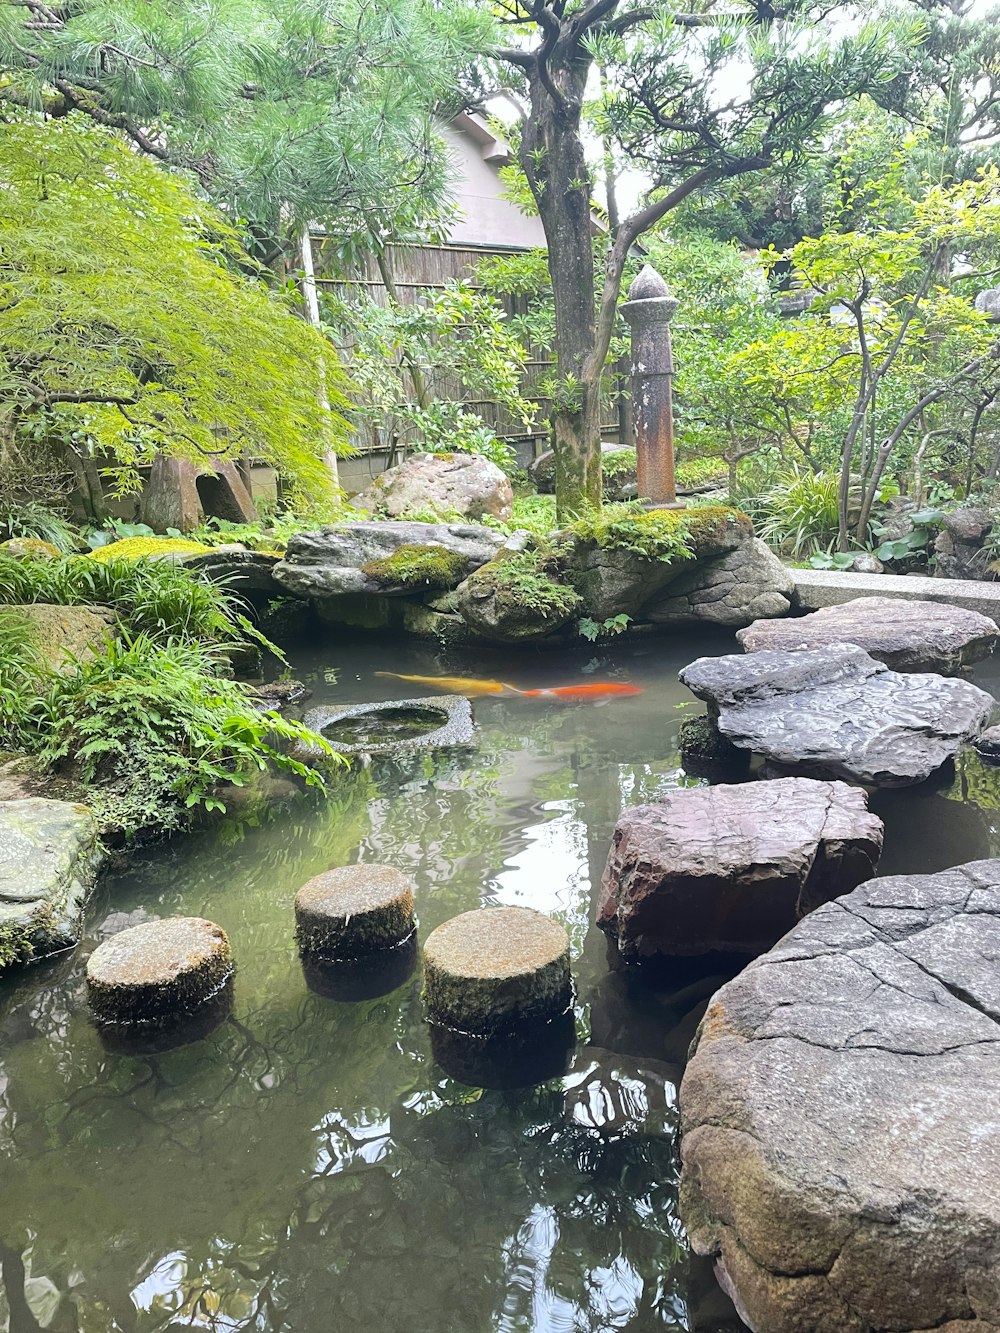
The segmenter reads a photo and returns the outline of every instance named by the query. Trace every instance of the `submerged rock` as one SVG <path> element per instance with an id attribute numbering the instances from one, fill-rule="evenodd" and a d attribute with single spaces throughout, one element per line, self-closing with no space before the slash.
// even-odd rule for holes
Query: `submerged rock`
<path id="1" fill-rule="evenodd" d="M 650 603 L 643 612 L 643 617 L 657 624 L 676 624 L 706 622 L 729 626 L 744 626 L 759 617 L 782 617 L 790 611 L 794 594 L 794 582 L 789 571 L 764 542 L 757 538 L 749 538 L 729 553 L 683 572 L 677 580 L 669 584 L 664 594 Z"/>
<path id="2" fill-rule="evenodd" d="M 708 702 L 723 736 L 738 747 L 821 776 L 839 776 L 871 785 L 905 785 L 922 781 L 980 732 L 995 705 L 992 697 L 972 684 L 928 673 L 904 674 L 893 672 L 855 645 L 841 643 L 797 652 L 766 652 L 699 659 L 679 673 L 681 681 L 698 697 Z"/>
<path id="3" fill-rule="evenodd" d="M 416 511 L 431 510 L 446 516 L 456 513 L 474 521 L 489 516 L 507 520 L 512 514 L 513 493 L 510 480 L 499 467 L 481 455 L 416 453 L 399 465 L 389 469 L 377 476 L 367 490 L 353 498 L 352 503 L 357 508 L 397 518 Z"/>
<path id="4" fill-rule="evenodd" d="M 909 601 L 891 597 L 866 597 L 827 607 L 800 618 L 776 622 L 763 619 L 738 632 L 736 636 L 746 652 L 819 648 L 832 643 L 851 643 L 860 647 L 872 657 L 897 671 L 930 671 L 950 675 L 992 654 L 1000 631 L 994 621 L 974 611 L 925 600 Z"/>
<path id="5" fill-rule="evenodd" d="M 189 1014 L 217 994 L 231 977 L 233 966 L 229 942 L 225 932 L 216 924 L 198 917 L 173 917 L 141 924 L 121 932 L 99 945 L 88 961 L 86 976 L 88 1000 L 93 1014 L 100 1022 L 115 1024 L 170 1022 Z"/>
<path id="6" fill-rule="evenodd" d="M 478 525 L 372 521 L 351 523 L 293 536 L 289 541 L 285 559 L 276 565 L 273 572 L 276 582 L 285 589 L 299 596 L 323 600 L 363 593 L 385 596 L 410 594 L 415 590 L 398 583 L 391 588 L 363 571 L 363 566 L 390 559 L 400 547 L 435 547 L 465 558 L 470 571 L 489 561 L 505 543 L 504 535 L 496 530 Z"/>
<path id="7" fill-rule="evenodd" d="M 619 817 L 602 882 L 596 924 L 615 940 L 626 962 L 656 955 L 691 955 L 713 952 L 762 953 L 818 905 L 852 889 L 875 872 L 882 845 L 882 822 L 868 811 L 865 792 L 842 783 L 787 777 L 773 781 L 676 790 L 654 804 L 628 808 Z"/>
<path id="8" fill-rule="evenodd" d="M 425 981 L 424 997 L 429 1019 L 461 1032 L 488 1036 L 553 1019 L 568 1009 L 572 996 L 568 935 L 561 925 L 539 912 L 523 907 L 495 907 L 467 912 L 438 926 L 427 939 L 424 949 Z"/>
<path id="9" fill-rule="evenodd" d="M 973 862 L 941 874 L 877 878 L 811 914 L 774 948 L 719 991 L 708 1006 L 681 1089 L 682 1157 L 681 1213 L 694 1250 L 717 1259 L 717 1273 L 749 1328 L 765 1333 L 927 1333 L 995 1333 L 1000 1327 L 1000 1129 L 996 1094 L 1000 1076 L 1000 860 Z"/>
<path id="10" fill-rule="evenodd" d="M 328 958 L 355 958 L 395 948 L 411 935 L 414 929 L 414 898 L 412 881 L 398 869 L 382 865 L 354 865 L 333 869 L 314 877 L 299 889 L 295 899 L 296 935 L 300 953 Z"/>
<path id="11" fill-rule="evenodd" d="M 55 800 L 32 798 L 0 802 L 0 972 L 10 965 L 27 962 L 75 945 L 80 938 L 82 913 L 102 860 L 96 821 L 85 806 Z"/>

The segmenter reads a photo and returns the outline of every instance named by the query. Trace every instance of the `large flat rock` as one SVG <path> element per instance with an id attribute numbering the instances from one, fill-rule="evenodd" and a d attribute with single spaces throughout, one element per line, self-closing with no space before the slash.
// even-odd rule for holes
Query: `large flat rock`
<path id="1" fill-rule="evenodd" d="M 874 596 L 824 608 L 802 617 L 781 622 L 762 618 L 735 635 L 746 652 L 824 647 L 835 642 L 852 643 L 864 649 L 870 656 L 897 671 L 930 671 L 950 675 L 992 654 L 999 632 L 996 621 L 975 611 L 935 602 Z"/>
<path id="2" fill-rule="evenodd" d="M 803 772 L 838 777 L 875 786 L 907 785 L 924 780 L 984 727 L 995 705 L 992 696 L 968 682 L 930 673 L 908 674 L 893 672 L 855 645 L 841 643 L 793 652 L 770 651 L 699 659 L 680 673 L 680 679 L 696 696 L 708 702 L 722 735 L 737 746 Z"/>
<path id="3" fill-rule="evenodd" d="M 813 610 L 850 601 L 860 597 L 888 597 L 909 600 L 929 600 L 974 611 L 989 617 L 1000 624 L 1000 583 L 965 579 L 947 579 L 913 575 L 866 574 L 831 570 L 795 569 L 790 572 L 794 578 L 796 603 L 804 610 Z"/>
<path id="4" fill-rule="evenodd" d="M 274 566 L 273 577 L 283 589 L 302 597 L 322 599 L 364 594 L 380 596 L 404 594 L 406 589 L 388 590 L 364 572 L 362 566 L 391 556 L 401 545 L 442 547 L 465 558 L 470 569 L 477 568 L 491 559 L 505 543 L 504 533 L 478 524 L 441 524 L 406 521 L 384 522 L 373 521 L 349 523 L 292 536 L 288 544 L 285 559 Z"/>
<path id="5" fill-rule="evenodd" d="M 810 909 L 851 889 L 874 873 L 882 847 L 882 822 L 868 811 L 865 791 L 842 783 L 791 777 L 772 781 L 676 790 L 655 803 L 626 809 L 619 817 L 602 883 L 596 923 L 615 940 L 623 957 L 630 961 L 654 955 L 693 955 L 716 951 L 758 954 L 770 947 Z"/>
<path id="6" fill-rule="evenodd" d="M 101 862 L 97 824 L 86 807 L 68 802 L 36 798 L 0 802 L 0 969 L 75 945 L 80 936 L 82 911 Z"/>
<path id="7" fill-rule="evenodd" d="M 702 1022 L 681 1088 L 683 1168 L 680 1209 L 695 1251 L 717 1257 L 717 1274 L 755 1333 L 998 1333 L 1000 1321 L 1000 861 L 990 859 L 934 875 L 875 879 L 821 907 L 714 996 Z"/>

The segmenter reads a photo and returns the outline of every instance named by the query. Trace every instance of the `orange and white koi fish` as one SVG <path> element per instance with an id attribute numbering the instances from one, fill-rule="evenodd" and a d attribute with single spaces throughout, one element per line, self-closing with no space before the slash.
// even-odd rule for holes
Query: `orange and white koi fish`
<path id="1" fill-rule="evenodd" d="M 613 682 L 589 682 L 585 684 L 542 689 L 522 690 L 503 682 L 493 680 L 447 676 L 434 677 L 379 671 L 376 676 L 389 677 L 468 696 L 510 696 L 571 701 L 589 701 L 640 695 L 643 691 L 641 687 Z"/>
<path id="2" fill-rule="evenodd" d="M 389 677 L 411 683 L 469 696 L 487 696 L 514 695 L 522 693 L 514 687 L 496 680 L 443 676 L 437 677 L 431 676 L 411 675 L 377 670 L 374 675 L 381 677 Z"/>
<path id="3" fill-rule="evenodd" d="M 633 685 L 611 682 L 590 682 L 580 685 L 521 691 L 517 692 L 525 697 L 550 698 L 565 700 L 595 700 L 619 697 L 629 697 L 643 694 L 642 688 Z"/>

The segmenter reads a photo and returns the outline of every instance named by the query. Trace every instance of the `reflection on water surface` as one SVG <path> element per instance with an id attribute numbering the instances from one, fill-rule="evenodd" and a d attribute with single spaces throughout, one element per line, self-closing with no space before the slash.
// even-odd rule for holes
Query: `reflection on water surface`
<path id="1" fill-rule="evenodd" d="M 731 650 L 731 638 L 689 638 L 617 646 L 594 662 L 525 653 L 512 658 L 373 644 L 293 654 L 294 674 L 309 678 L 319 702 L 351 703 L 406 696 L 407 684 L 374 679 L 389 653 L 399 671 L 497 676 L 525 688 L 616 678 L 644 685 L 644 695 L 597 706 L 514 699 L 476 699 L 479 748 L 450 754 L 420 754 L 355 770 L 322 802 L 301 802 L 256 825 L 224 820 L 212 829 L 144 852 L 104 884 L 92 905 L 83 949 L 0 987 L 0 1333 L 171 1333 L 183 1329 L 279 1333 L 603 1333 L 604 1329 L 722 1332 L 739 1327 L 703 1267 L 689 1263 L 676 1213 L 675 1099 L 684 1056 L 705 1001 L 726 975 L 686 969 L 654 983 L 609 971 L 603 938 L 592 928 L 592 901 L 618 810 L 688 780 L 679 766 L 676 735 L 687 699 L 675 672 L 699 653 Z M 419 967 L 393 991 L 349 1002 L 308 983 L 294 951 L 292 905 L 295 889 L 325 868 L 361 859 L 395 864 L 415 877 L 421 935 L 452 915 L 486 903 L 530 904 L 563 920 L 573 940 L 578 1042 L 568 1074 L 531 1090 L 483 1090 L 450 1079 L 435 1061 L 421 1011 Z M 150 917 L 173 913 L 208 915 L 229 932 L 238 966 L 232 1015 L 204 1041 L 139 1057 L 106 1049 L 85 1014 L 82 979 L 86 957 L 99 938 Z M 992 773 L 964 760 L 956 773 L 928 791 L 882 795 L 875 804 L 889 825 L 884 868 L 930 870 L 997 850 L 1000 803 Z"/>

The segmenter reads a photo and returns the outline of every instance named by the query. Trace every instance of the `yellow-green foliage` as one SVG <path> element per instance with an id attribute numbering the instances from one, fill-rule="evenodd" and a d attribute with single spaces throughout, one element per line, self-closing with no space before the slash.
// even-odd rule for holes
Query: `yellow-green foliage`
<path id="1" fill-rule="evenodd" d="M 8 114 L 0 140 L 3 206 L 0 210 L 0 379 L 9 420 L 44 423 L 48 439 L 83 430 L 110 461 L 120 490 L 138 486 L 137 468 L 159 451 L 200 460 L 206 451 L 232 458 L 248 451 L 280 468 L 301 494 L 319 496 L 330 492 L 323 454 L 347 448 L 345 381 L 331 343 L 294 312 L 294 302 L 249 275 L 253 267 L 229 221 L 174 175 L 112 133 L 75 114 L 50 120 L 28 113 Z"/>
<path id="2" fill-rule="evenodd" d="M 466 558 L 438 544 L 423 545 L 408 543 L 400 546 L 388 557 L 368 562 L 361 566 L 362 572 L 383 586 L 423 587 L 429 589 L 447 589 L 456 586 L 468 571 L 468 562 Z"/>
<path id="3" fill-rule="evenodd" d="M 88 554 L 87 559 L 103 562 L 119 559 L 133 560 L 151 558 L 172 558 L 209 553 L 212 548 L 202 543 L 182 538 L 167 538 L 138 536 L 127 538 L 98 548 Z"/>
<path id="4" fill-rule="evenodd" d="M 594 543 L 603 549 L 627 550 L 647 559 L 666 561 L 693 557 L 717 544 L 736 530 L 747 536 L 753 536 L 752 522 L 740 511 L 727 506 L 706 506 L 695 509 L 661 509 L 645 510 L 632 505 L 607 505 L 604 509 L 574 523 L 568 531 L 576 538 Z"/>
<path id="5" fill-rule="evenodd" d="M 63 553 L 54 545 L 38 538 L 17 536 L 10 539 L 0 544 L 0 553 L 19 558 L 31 557 L 36 558 L 61 558 Z"/>

